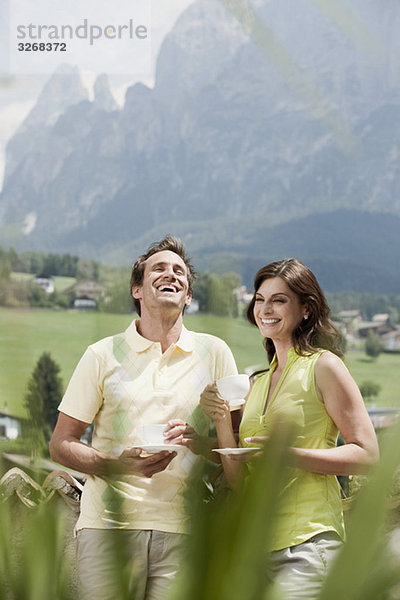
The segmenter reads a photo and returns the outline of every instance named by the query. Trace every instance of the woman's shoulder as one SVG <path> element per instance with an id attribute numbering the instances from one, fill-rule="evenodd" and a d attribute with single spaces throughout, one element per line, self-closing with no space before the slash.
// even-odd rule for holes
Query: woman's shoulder
<path id="1" fill-rule="evenodd" d="M 332 352 L 328 350 L 320 350 L 317 357 L 315 364 L 315 372 L 316 376 L 323 376 L 336 375 L 344 371 L 347 371 L 347 369 L 341 358 Z"/>

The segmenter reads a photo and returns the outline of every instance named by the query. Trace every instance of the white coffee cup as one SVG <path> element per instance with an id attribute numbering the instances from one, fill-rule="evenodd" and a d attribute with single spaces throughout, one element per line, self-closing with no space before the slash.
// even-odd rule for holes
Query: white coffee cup
<path id="1" fill-rule="evenodd" d="M 157 445 L 161 445 L 165 443 L 165 439 L 163 435 L 167 428 L 167 424 L 150 424 L 142 426 L 142 432 L 143 440 L 145 444 Z"/>
<path id="2" fill-rule="evenodd" d="M 228 401 L 231 406 L 239 406 L 244 403 L 244 400 L 250 388 L 250 384 L 249 377 L 245 374 L 239 374 L 237 375 L 227 376 L 216 381 L 216 383 L 219 395 L 224 399 Z"/>

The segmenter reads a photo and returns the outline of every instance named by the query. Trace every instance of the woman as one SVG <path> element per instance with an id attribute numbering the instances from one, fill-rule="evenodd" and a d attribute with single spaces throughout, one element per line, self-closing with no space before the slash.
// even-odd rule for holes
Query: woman
<path id="1" fill-rule="evenodd" d="M 289 420 L 296 425 L 296 436 L 291 453 L 292 468 L 289 483 L 282 495 L 270 554 L 271 576 L 280 581 L 285 590 L 287 599 L 315 598 L 329 562 L 344 538 L 344 530 L 340 491 L 336 476 L 362 473 L 378 459 L 378 446 L 374 430 L 357 385 L 340 358 L 340 336 L 330 320 L 327 302 L 313 273 L 297 259 L 284 259 L 261 268 L 255 276 L 255 291 L 247 312 L 248 320 L 258 327 L 264 337 L 270 368 L 255 379 L 247 399 L 239 431 L 239 444 L 245 446 L 262 442 L 280 422 Z M 207 387 L 201 398 L 202 409 L 215 423 L 220 448 L 236 447 L 227 402 L 218 397 L 216 385 Z M 237 485 L 243 465 L 232 457 L 222 457 L 226 477 L 231 486 Z M 345 445 L 335 446 L 339 430 L 345 441 Z"/>

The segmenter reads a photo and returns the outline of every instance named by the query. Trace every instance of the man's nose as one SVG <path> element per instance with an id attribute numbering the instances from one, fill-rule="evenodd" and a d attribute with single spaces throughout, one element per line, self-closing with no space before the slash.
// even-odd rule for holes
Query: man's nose
<path id="1" fill-rule="evenodd" d="M 172 266 L 167 266 L 165 270 L 165 275 L 170 279 L 175 279 L 175 273 Z"/>

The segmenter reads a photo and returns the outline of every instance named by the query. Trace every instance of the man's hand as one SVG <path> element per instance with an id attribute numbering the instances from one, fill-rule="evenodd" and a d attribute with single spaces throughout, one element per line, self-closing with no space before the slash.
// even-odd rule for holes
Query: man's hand
<path id="1" fill-rule="evenodd" d="M 145 457 L 141 457 L 142 449 L 133 447 L 125 449 L 117 459 L 110 464 L 110 474 L 130 474 L 139 475 L 150 478 L 155 474 L 164 471 L 176 455 L 176 452 L 163 451 Z"/>

